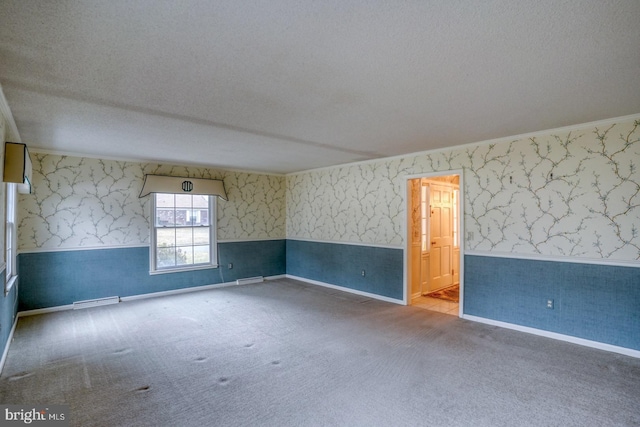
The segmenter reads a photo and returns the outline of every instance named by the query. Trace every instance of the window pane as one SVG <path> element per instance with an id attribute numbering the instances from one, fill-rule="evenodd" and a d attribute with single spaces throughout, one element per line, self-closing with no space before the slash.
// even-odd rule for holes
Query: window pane
<path id="1" fill-rule="evenodd" d="M 157 247 L 157 256 L 156 260 L 157 268 L 161 268 L 172 267 L 176 265 L 175 256 L 176 252 L 175 247 Z"/>
<path id="2" fill-rule="evenodd" d="M 172 247 L 176 246 L 175 240 L 176 238 L 175 233 L 177 229 L 171 228 L 161 228 L 157 229 L 156 240 L 156 245 L 159 247 Z"/>
<path id="3" fill-rule="evenodd" d="M 196 245 L 209 245 L 210 231 L 209 227 L 201 227 L 199 228 L 194 228 L 193 231 L 193 244 Z"/>
<path id="4" fill-rule="evenodd" d="M 184 265 L 193 264 L 193 246 L 185 246 L 183 247 L 178 247 L 176 254 L 176 261 L 177 265 Z"/>
<path id="5" fill-rule="evenodd" d="M 175 217 L 174 219 L 175 211 L 171 208 L 157 208 L 156 211 L 156 226 L 160 227 L 165 226 L 175 226 Z"/>
<path id="6" fill-rule="evenodd" d="M 210 263 L 210 248 L 207 244 L 207 246 L 194 246 L 194 263 L 198 264 L 201 263 Z"/>
<path id="7" fill-rule="evenodd" d="M 199 220 L 198 217 L 199 213 L 200 212 L 191 210 L 187 210 L 185 216 L 186 214 L 186 224 L 189 225 L 194 226 L 192 225 L 197 225 Z"/>
<path id="8" fill-rule="evenodd" d="M 206 208 L 208 211 L 209 203 L 209 196 L 199 195 L 194 195 L 193 198 L 193 207 L 196 208 Z"/>
<path id="9" fill-rule="evenodd" d="M 210 225 L 209 222 L 209 213 L 208 209 L 200 209 L 202 210 L 198 210 L 195 212 L 196 218 L 196 222 L 193 224 L 196 226 L 206 226 Z"/>
<path id="10" fill-rule="evenodd" d="M 176 201 L 176 207 L 181 208 L 191 208 L 192 206 L 192 196 L 190 195 L 178 194 L 175 195 Z"/>
<path id="11" fill-rule="evenodd" d="M 6 227 L 6 262 L 6 282 L 13 276 L 13 232 L 14 224 L 11 222 L 7 222 Z M 9 212 L 7 214 L 8 217 L 11 216 Z M 9 211 L 9 208 L 6 209 Z"/>
<path id="12" fill-rule="evenodd" d="M 157 194 L 156 195 L 156 206 L 159 207 L 174 207 L 174 194 L 167 194 L 159 193 Z"/>
<path id="13" fill-rule="evenodd" d="M 190 214 L 188 213 L 191 212 L 184 209 L 176 209 L 176 219 L 175 223 L 179 226 L 183 226 L 190 225 L 188 218 L 190 218 Z"/>
<path id="14" fill-rule="evenodd" d="M 5 188 L 6 194 L 6 210 L 5 225 L 6 263 L 5 292 L 8 290 L 6 286 L 8 282 L 15 274 L 16 237 L 16 210 L 17 184 L 8 182 Z"/>
<path id="15" fill-rule="evenodd" d="M 193 243 L 193 228 L 180 228 L 176 230 L 176 246 L 191 246 Z"/>

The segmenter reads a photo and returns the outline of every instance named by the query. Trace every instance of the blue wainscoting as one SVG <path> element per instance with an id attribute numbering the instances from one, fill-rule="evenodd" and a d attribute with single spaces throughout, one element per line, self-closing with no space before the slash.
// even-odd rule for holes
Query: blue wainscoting
<path id="1" fill-rule="evenodd" d="M 403 299 L 403 250 L 399 249 L 343 244 L 291 240 L 287 240 L 286 246 L 287 268 L 287 274 L 303 278 L 401 300 Z M 362 270 L 365 270 L 365 277 L 361 276 Z"/>
<path id="2" fill-rule="evenodd" d="M 27 253 L 18 255 L 19 287 L 19 311 L 66 305 L 78 301 L 118 295 L 122 297 L 229 282 L 240 278 L 288 274 L 311 280 L 400 300 L 403 296 L 403 250 L 399 249 L 282 239 L 275 240 L 219 243 L 219 268 L 170 274 L 149 275 L 149 255 L 147 247 Z M 561 262 L 473 255 L 465 255 L 464 310 L 465 314 L 633 349 L 640 350 L 640 268 L 608 265 Z M 15 289 L 2 300 L 0 344 L 5 344 L 16 312 Z M 548 299 L 553 299 L 554 309 L 546 308 Z"/>
<path id="3" fill-rule="evenodd" d="M 632 349 L 640 350 L 640 268 L 608 265 L 562 262 L 466 255 L 465 260 L 464 309 L 465 314 L 501 321 Z M 548 299 L 553 299 L 553 309 L 546 308 Z"/>
<path id="4" fill-rule="evenodd" d="M 235 281 L 239 278 L 282 275 L 286 273 L 285 239 L 256 241 L 218 243 L 219 268 L 153 275 L 149 275 L 149 247 L 141 247 L 30 253 L 19 254 L 18 259 L 19 285 L 19 311 L 66 305 L 78 301 L 115 296 L 131 296 Z M 229 263 L 233 263 L 233 269 L 228 268 Z"/>

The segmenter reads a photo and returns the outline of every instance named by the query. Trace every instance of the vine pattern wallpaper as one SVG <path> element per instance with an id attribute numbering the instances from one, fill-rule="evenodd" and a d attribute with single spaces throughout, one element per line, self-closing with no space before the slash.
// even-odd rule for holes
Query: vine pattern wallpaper
<path id="1" fill-rule="evenodd" d="M 149 241 L 149 205 L 150 197 L 138 198 L 145 174 L 154 174 L 223 180 L 230 201 L 218 200 L 217 205 L 218 226 L 218 240 L 238 240 L 281 239 L 285 238 L 285 177 L 191 167 L 117 161 L 36 153 L 31 153 L 33 168 L 33 194 L 19 196 L 19 250 L 48 249 L 70 249 L 107 246 L 124 246 L 147 245 Z"/>
<path id="2" fill-rule="evenodd" d="M 553 256 L 563 256 L 630 261 L 640 261 L 640 238 L 637 231 L 640 220 L 640 175 L 636 164 L 640 158 L 640 120 L 636 119 L 609 125 L 603 128 L 592 127 L 493 144 L 483 143 L 456 149 L 293 174 L 287 177 L 287 238 L 404 247 L 404 238 L 406 176 L 452 170 L 464 170 L 464 235 L 466 250 Z"/>
<path id="3" fill-rule="evenodd" d="M 466 250 L 631 261 L 640 261 L 640 173 L 636 165 L 640 157 L 640 119 L 635 119 L 599 127 L 587 127 L 569 132 L 544 134 L 529 138 L 497 143 L 481 143 L 460 148 L 292 174 L 286 177 L 202 168 L 94 159 L 32 152 L 34 194 L 19 196 L 19 250 L 43 250 L 145 245 L 149 242 L 149 197 L 138 199 L 144 173 L 223 179 L 230 200 L 217 203 L 219 240 L 246 240 L 291 238 L 403 247 L 404 239 L 406 176 L 452 170 L 464 170 L 464 237 Z"/>

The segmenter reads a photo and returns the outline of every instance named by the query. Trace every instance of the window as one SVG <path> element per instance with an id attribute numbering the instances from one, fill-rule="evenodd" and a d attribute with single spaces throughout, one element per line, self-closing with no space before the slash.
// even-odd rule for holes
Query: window
<path id="1" fill-rule="evenodd" d="M 7 183 L 6 188 L 6 220 L 5 233 L 6 255 L 6 266 L 5 289 L 5 294 L 8 293 L 15 282 L 17 277 L 16 266 L 17 244 L 16 212 L 17 208 L 17 184 L 13 183 Z"/>
<path id="2" fill-rule="evenodd" d="M 217 267 L 215 216 L 215 197 L 206 195 L 175 194 L 155 193 L 152 199 L 152 227 L 150 253 L 151 273 L 158 273 L 185 270 Z"/>

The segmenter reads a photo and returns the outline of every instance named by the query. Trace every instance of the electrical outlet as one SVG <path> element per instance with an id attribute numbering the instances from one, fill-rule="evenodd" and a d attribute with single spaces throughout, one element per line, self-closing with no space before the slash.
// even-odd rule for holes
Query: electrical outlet
<path id="1" fill-rule="evenodd" d="M 362 277 L 365 277 L 366 274 L 364 268 L 361 273 Z"/>
<path id="2" fill-rule="evenodd" d="M 554 307 L 554 300 L 552 299 L 548 299 L 546 305 L 547 308 L 549 309 L 553 309 Z"/>
<path id="3" fill-rule="evenodd" d="M 228 269 L 232 269 L 233 267 L 233 263 L 229 263 L 228 265 Z"/>

